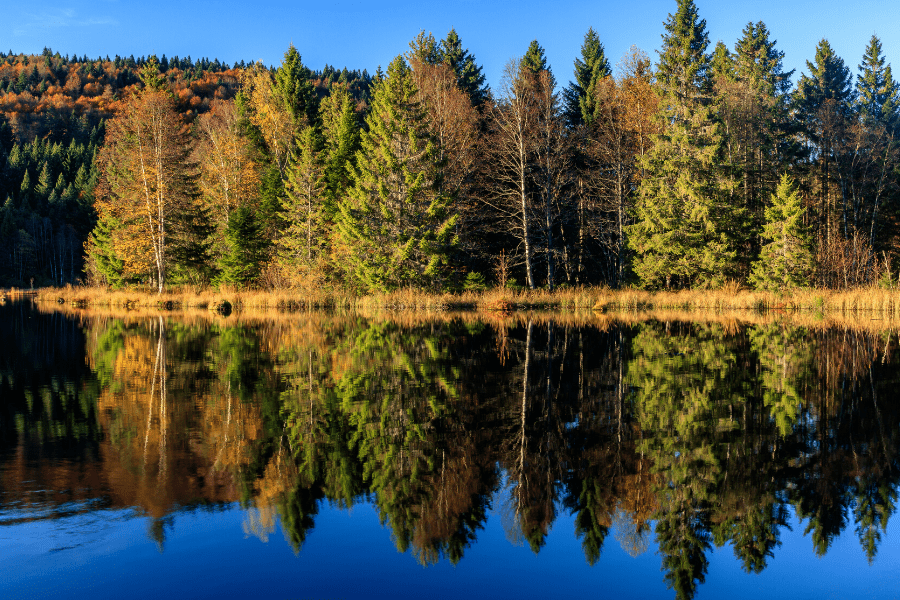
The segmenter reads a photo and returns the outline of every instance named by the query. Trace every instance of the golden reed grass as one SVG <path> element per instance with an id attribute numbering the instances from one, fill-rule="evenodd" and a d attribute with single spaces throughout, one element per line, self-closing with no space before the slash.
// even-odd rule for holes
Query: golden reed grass
<path id="1" fill-rule="evenodd" d="M 856 312 L 877 313 L 883 317 L 896 318 L 900 313 L 900 290 L 866 288 L 838 291 L 812 289 L 781 293 L 750 291 L 735 285 L 728 285 L 718 290 L 647 291 L 634 289 L 613 290 L 603 287 L 578 287 L 553 290 L 513 290 L 496 288 L 478 292 L 448 293 L 431 293 L 415 289 L 403 289 L 387 293 L 362 296 L 325 291 L 290 290 L 258 291 L 223 288 L 218 290 L 187 287 L 170 289 L 160 294 L 147 289 L 115 290 L 85 287 L 41 288 L 33 293 L 39 303 L 97 307 L 184 309 L 215 309 L 227 302 L 234 312 L 261 310 L 293 311 L 326 308 L 369 310 L 426 311 L 469 310 L 504 312 L 519 310 L 549 310 L 566 311 L 589 310 L 604 312 L 641 312 L 651 310 L 703 311 L 716 313 L 733 311 L 776 312 L 808 311 L 830 315 Z M 0 297 L 20 295 L 28 292 L 0 292 Z"/>
<path id="2" fill-rule="evenodd" d="M 246 307 L 227 316 L 205 308 L 189 307 L 169 311 L 153 306 L 78 305 L 40 302 L 36 306 L 43 312 L 62 312 L 84 324 L 108 320 L 121 320 L 127 324 L 160 318 L 194 326 L 218 325 L 226 327 L 247 326 L 259 329 L 282 328 L 295 329 L 300 328 L 326 329 L 352 323 L 361 318 L 371 322 L 390 322 L 405 328 L 456 321 L 481 323 L 497 328 L 513 328 L 531 323 L 537 326 L 551 324 L 558 327 L 588 327 L 604 330 L 619 326 L 637 326 L 646 321 L 685 322 L 720 325 L 725 332 L 736 332 L 745 326 L 780 324 L 815 330 L 836 329 L 877 333 L 900 330 L 900 312 L 887 313 L 868 310 L 854 310 L 825 312 L 813 310 L 706 310 L 675 308 L 594 311 L 588 310 L 572 310 L 568 311 L 523 309 L 514 311 L 496 310 L 396 310 L 374 307 L 340 308 L 329 310 L 291 311 Z"/>

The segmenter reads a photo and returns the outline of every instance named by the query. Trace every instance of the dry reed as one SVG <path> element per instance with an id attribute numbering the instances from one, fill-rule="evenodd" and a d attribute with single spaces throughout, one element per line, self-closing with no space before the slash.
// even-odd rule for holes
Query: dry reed
<path id="1" fill-rule="evenodd" d="M 519 310 L 553 310 L 562 311 L 585 310 L 627 312 L 654 310 L 683 310 L 719 313 L 732 311 L 779 312 L 808 311 L 825 314 L 857 312 L 875 313 L 890 318 L 900 316 L 900 290 L 863 288 L 840 291 L 810 289 L 784 293 L 750 291 L 730 283 L 720 290 L 647 291 L 634 289 L 613 290 L 605 287 L 582 287 L 547 290 L 515 290 L 496 288 L 478 292 L 446 293 L 431 293 L 415 289 L 403 289 L 387 293 L 359 296 L 328 291 L 290 290 L 259 291 L 222 288 L 217 290 L 187 287 L 173 288 L 161 294 L 138 288 L 121 290 L 81 287 L 43 288 L 35 292 L 37 302 L 76 306 L 175 309 L 215 309 L 226 303 L 236 312 L 251 310 L 275 310 L 287 312 L 327 308 L 420 311 L 471 310 L 504 312 Z M 13 297 L 14 291 L 5 294 Z"/>

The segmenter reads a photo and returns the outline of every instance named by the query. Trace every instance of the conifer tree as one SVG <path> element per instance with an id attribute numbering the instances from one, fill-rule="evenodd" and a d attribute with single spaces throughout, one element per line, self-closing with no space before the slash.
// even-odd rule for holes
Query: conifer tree
<path id="1" fill-rule="evenodd" d="M 390 290 L 405 286 L 442 287 L 449 256 L 456 242 L 453 232 L 456 217 L 448 212 L 450 197 L 439 192 L 438 170 L 435 158 L 435 149 L 425 124 L 424 108 L 416 101 L 416 91 L 410 68 L 400 55 L 389 66 L 385 77 L 374 81 L 372 103 L 367 120 L 368 130 L 362 134 L 353 186 L 340 206 L 339 227 L 348 274 L 363 288 L 371 290 Z"/>
<path id="2" fill-rule="evenodd" d="M 319 254 L 325 231 L 324 223 L 325 178 L 323 161 L 322 140 L 315 127 L 307 126 L 300 135 L 287 171 L 286 197 L 283 203 L 283 216 L 286 226 L 279 241 L 279 252 L 282 263 L 291 273 L 296 272 L 301 267 L 312 267 Z"/>
<path id="3" fill-rule="evenodd" d="M 533 40 L 530 44 L 526 52 L 521 61 L 522 67 L 534 74 L 544 71 L 549 70 L 544 50 L 537 40 Z"/>
<path id="4" fill-rule="evenodd" d="M 836 204 L 832 185 L 835 169 L 837 136 L 850 118 L 853 95 L 851 75 L 843 60 L 836 55 L 826 39 L 822 39 L 817 46 L 814 62 L 806 62 L 809 75 L 802 73 L 794 94 L 796 111 L 795 116 L 808 143 L 813 172 L 818 174 L 818 207 L 813 217 L 817 225 L 816 237 L 824 244 L 830 243 L 838 232 Z"/>
<path id="5" fill-rule="evenodd" d="M 890 64 L 886 64 L 886 60 L 882 53 L 882 45 L 880 40 L 877 36 L 873 35 L 866 49 L 857 77 L 857 108 L 864 123 L 880 123 L 890 127 L 895 127 L 900 109 L 900 93 L 897 82 L 893 80 Z"/>
<path id="6" fill-rule="evenodd" d="M 575 59 L 574 79 L 563 92 L 566 118 L 570 126 L 574 127 L 583 124 L 591 125 L 595 118 L 596 108 L 596 88 L 598 82 L 612 73 L 610 65 L 605 55 L 604 48 L 593 28 L 589 28 L 581 48 L 581 57 Z"/>
<path id="7" fill-rule="evenodd" d="M 766 222 L 762 237 L 766 242 L 762 249 L 758 260 L 754 262 L 750 281 L 757 289 L 776 290 L 780 291 L 798 287 L 804 287 L 810 285 L 813 266 L 813 259 L 810 240 L 803 222 L 805 210 L 793 179 L 784 173 L 775 194 L 771 198 L 771 205 L 765 210 Z"/>
<path id="8" fill-rule="evenodd" d="M 334 220 L 340 198 L 351 185 L 356 153 L 359 148 L 360 136 L 359 122 L 355 109 L 355 103 L 345 85 L 337 85 L 332 88 L 331 94 L 322 102 L 321 117 L 323 129 L 325 160 L 324 169 L 325 198 L 323 206 L 323 218 L 330 223 Z"/>
<path id="9" fill-rule="evenodd" d="M 275 73 L 274 86 L 284 105 L 293 117 L 298 133 L 302 128 L 303 122 L 312 125 L 316 123 L 318 112 L 318 103 L 310 79 L 311 74 L 308 68 L 303 65 L 301 56 L 292 43 L 285 54 L 282 64 Z"/>
<path id="10" fill-rule="evenodd" d="M 746 272 L 750 262 L 758 255 L 760 246 L 759 233 L 763 228 L 765 205 L 778 184 L 779 172 L 786 168 L 798 150 L 795 137 L 791 135 L 789 104 L 790 72 L 783 72 L 782 63 L 784 53 L 776 49 L 776 41 L 772 40 L 765 23 L 757 22 L 745 26 L 732 55 L 724 46 L 718 47 L 713 59 L 715 74 L 715 84 L 720 116 L 726 131 L 726 163 L 729 167 L 734 186 L 733 195 L 736 203 L 747 211 L 747 234 L 739 250 L 742 272 Z"/>
<path id="11" fill-rule="evenodd" d="M 678 10 L 666 20 L 662 48 L 656 76 L 661 97 L 658 118 L 663 128 L 645 159 L 645 173 L 636 207 L 636 223 L 628 228 L 630 246 L 636 254 L 634 270 L 644 287 L 676 286 L 681 287 L 704 286 L 719 283 L 736 272 L 733 232 L 741 228 L 742 212 L 729 205 L 726 185 L 719 173 L 722 156 L 722 132 L 711 102 L 710 56 L 706 54 L 708 39 L 705 20 L 700 20 L 693 0 L 678 0 Z"/>
<path id="12" fill-rule="evenodd" d="M 450 67 L 457 75 L 457 84 L 469 97 L 474 107 L 480 106 L 488 97 L 490 93 L 490 88 L 485 82 L 485 77 L 480 66 L 476 63 L 475 58 L 467 49 L 463 49 L 460 39 L 455 29 L 451 29 L 444 40 L 440 41 L 440 50 L 442 61 Z"/>
<path id="13" fill-rule="evenodd" d="M 243 285 L 249 285 L 254 284 L 261 272 L 268 255 L 268 248 L 269 244 L 264 235 L 263 227 L 252 208 L 246 205 L 241 205 L 232 214 L 225 232 L 225 236 L 230 247 L 229 251 L 223 258 L 221 262 L 221 272 L 216 278 L 215 283 L 220 284 L 225 283 Z"/>

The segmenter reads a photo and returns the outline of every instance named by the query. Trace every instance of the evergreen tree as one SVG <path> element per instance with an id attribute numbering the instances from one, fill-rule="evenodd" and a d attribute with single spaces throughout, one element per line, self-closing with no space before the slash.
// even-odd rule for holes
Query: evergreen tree
<path id="1" fill-rule="evenodd" d="M 401 55 L 391 62 L 385 77 L 374 83 L 372 103 L 367 120 L 368 130 L 362 134 L 353 186 L 340 208 L 339 227 L 347 259 L 346 266 L 349 273 L 362 287 L 372 290 L 388 290 L 406 286 L 424 286 L 439 288 L 445 283 L 442 276 L 456 241 L 453 232 L 457 216 L 448 214 L 449 197 L 439 192 L 438 169 L 434 145 L 426 128 L 424 108 L 416 101 L 416 90 L 410 69 Z"/>
<path id="2" fill-rule="evenodd" d="M 878 37 L 873 35 L 866 49 L 857 77 L 857 109 L 864 122 L 880 123 L 890 127 L 896 127 L 900 100 L 900 91 L 897 84 L 893 79 L 890 64 L 886 64 L 885 58 L 882 53 L 882 45 Z"/>
<path id="3" fill-rule="evenodd" d="M 323 218 L 330 223 L 334 220 L 340 198 L 351 186 L 356 154 L 360 141 L 360 129 L 354 101 L 345 85 L 334 86 L 330 95 L 322 102 L 321 117 L 323 128 L 325 159 L 325 200 L 323 206 Z"/>
<path id="4" fill-rule="evenodd" d="M 563 92 L 566 118 L 570 126 L 574 127 L 583 124 L 591 125 L 595 117 L 596 107 L 596 87 L 598 82 L 612 73 L 609 62 L 605 56 L 604 48 L 593 28 L 589 28 L 581 48 L 581 57 L 575 59 L 574 79 Z"/>
<path id="5" fill-rule="evenodd" d="M 533 40 L 530 44 L 526 52 L 521 61 L 521 66 L 533 74 L 536 74 L 542 71 L 549 71 L 544 49 L 542 47 L 537 40 Z"/>
<path id="6" fill-rule="evenodd" d="M 303 65 L 300 54 L 295 47 L 291 44 L 285 54 L 282 64 L 275 73 L 275 88 L 284 105 L 293 116 L 298 132 L 304 120 L 306 124 L 315 125 L 318 114 L 318 105 L 314 90 L 310 81 L 310 70 Z"/>
<path id="7" fill-rule="evenodd" d="M 173 261 L 173 279 L 198 285 L 208 284 L 217 274 L 212 253 L 212 243 L 216 228 L 210 210 L 200 202 L 194 202 L 188 209 L 179 215 L 173 227 L 170 253 Z"/>
<path id="8" fill-rule="evenodd" d="M 44 162 L 41 169 L 35 191 L 40 197 L 46 198 L 50 193 L 53 188 L 51 181 L 51 177 L 48 163 Z"/>
<path id="9" fill-rule="evenodd" d="M 811 282 L 813 259 L 810 240 L 803 222 L 804 209 L 793 179 L 785 174 L 771 199 L 772 205 L 766 209 L 766 223 L 762 236 L 767 242 L 762 248 L 759 259 L 754 262 L 750 281 L 757 289 L 782 290 L 808 286 Z"/>
<path id="10" fill-rule="evenodd" d="M 122 287 L 126 283 L 125 270 L 125 262 L 115 247 L 114 238 L 114 233 L 122 228 L 122 223 L 111 213 L 103 213 L 99 219 L 95 227 L 89 235 L 86 245 L 86 252 L 88 256 L 88 272 L 99 279 L 88 283 L 109 285 L 118 288 Z"/>
<path id="11" fill-rule="evenodd" d="M 629 244 L 636 254 L 634 270 L 644 287 L 676 286 L 683 287 L 714 285 L 735 274 L 736 270 L 733 234 L 742 227 L 742 212 L 729 204 L 726 185 L 720 175 L 723 135 L 711 101 L 710 57 L 706 53 L 708 38 L 705 20 L 700 20 L 693 0 L 678 0 L 678 11 L 666 21 L 657 75 L 661 99 L 658 117 L 663 129 L 644 160 L 645 173 L 636 207 L 636 223 L 628 228 Z"/>
<path id="12" fill-rule="evenodd" d="M 822 39 L 816 49 L 815 61 L 805 63 L 810 75 L 802 74 L 794 94 L 795 104 L 795 117 L 808 143 L 809 156 L 813 171 L 818 175 L 818 204 L 816 212 L 813 216 L 817 225 L 816 237 L 825 244 L 833 240 L 838 232 L 838 213 L 832 187 L 835 169 L 837 136 L 843 131 L 850 117 L 853 98 L 852 80 L 850 72 L 841 58 L 836 55 L 826 39 Z"/>
<path id="13" fill-rule="evenodd" d="M 440 45 L 436 40 L 432 33 L 426 34 L 423 29 L 409 44 L 411 50 L 407 54 L 408 61 L 416 60 L 429 65 L 436 65 L 442 63 L 442 51 Z"/>
<path id="14" fill-rule="evenodd" d="M 727 163 L 730 167 L 734 185 L 734 197 L 739 205 L 747 211 L 747 237 L 739 250 L 743 273 L 749 272 L 749 263 L 757 257 L 761 243 L 758 237 L 763 228 L 765 205 L 777 186 L 780 172 L 786 168 L 799 149 L 793 131 L 789 111 L 790 72 L 784 72 L 782 67 L 783 53 L 777 49 L 765 24 L 760 22 L 746 25 L 732 55 L 718 45 L 713 69 L 716 74 L 716 93 L 721 117 L 727 133 Z M 721 67 L 714 66 L 721 61 Z"/>
<path id="15" fill-rule="evenodd" d="M 230 247 L 229 251 L 223 258 L 221 262 L 221 272 L 216 278 L 214 283 L 221 284 L 251 285 L 255 283 L 261 272 L 268 253 L 268 243 L 264 235 L 264 230 L 252 208 L 246 205 L 241 205 L 232 213 L 225 231 L 225 236 Z"/>
<path id="16" fill-rule="evenodd" d="M 485 77 L 480 66 L 476 63 L 475 58 L 468 50 L 462 48 L 461 41 L 455 29 L 451 29 L 444 40 L 440 44 L 441 60 L 450 67 L 457 75 L 457 84 L 469 97 L 474 106 L 480 106 L 488 97 L 490 93 L 490 88 L 485 82 Z"/>
<path id="17" fill-rule="evenodd" d="M 312 267 L 320 252 L 325 231 L 323 220 L 325 192 L 325 182 L 321 136 L 314 127 L 307 126 L 300 134 L 287 171 L 286 196 L 283 205 L 282 215 L 287 225 L 279 241 L 281 260 L 292 271 L 301 266 Z"/>

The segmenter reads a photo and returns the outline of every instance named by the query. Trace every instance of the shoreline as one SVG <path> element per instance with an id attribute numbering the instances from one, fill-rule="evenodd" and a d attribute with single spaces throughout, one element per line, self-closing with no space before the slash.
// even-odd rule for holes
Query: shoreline
<path id="1" fill-rule="evenodd" d="M 408 289 L 376 295 L 356 296 L 324 292 L 312 294 L 297 290 L 255 291 L 251 290 L 171 289 L 160 294 L 154 291 L 135 289 L 114 290 L 69 286 L 58 288 L 40 288 L 33 290 L 1 289 L 0 299 L 30 297 L 42 304 L 51 303 L 79 307 L 156 308 L 163 310 L 203 309 L 228 313 L 247 309 L 289 312 L 330 309 L 376 309 L 410 311 L 481 311 L 504 312 L 527 310 L 638 312 L 671 310 L 720 313 L 733 311 L 839 313 L 868 312 L 900 317 L 900 290 L 871 288 L 844 290 L 799 290 L 782 294 L 753 291 L 732 287 L 715 290 L 648 291 L 631 289 L 615 290 L 600 287 L 566 288 L 555 290 L 516 290 L 492 288 L 485 291 L 436 294 L 414 289 Z"/>

